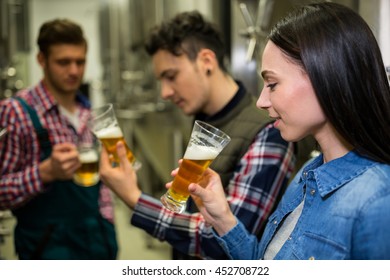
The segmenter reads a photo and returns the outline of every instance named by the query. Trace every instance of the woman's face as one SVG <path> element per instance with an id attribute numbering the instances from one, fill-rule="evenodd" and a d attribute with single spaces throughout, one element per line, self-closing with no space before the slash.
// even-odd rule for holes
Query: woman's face
<path id="1" fill-rule="evenodd" d="M 287 141 L 297 141 L 309 135 L 317 135 L 326 124 L 326 118 L 321 108 L 306 72 L 298 65 L 287 59 L 286 55 L 272 42 L 268 41 L 263 53 L 262 64 L 262 76 L 264 81 L 264 85 L 257 103 L 257 107 L 267 110 L 271 118 L 275 119 L 274 126 L 279 129 L 283 138 Z"/>

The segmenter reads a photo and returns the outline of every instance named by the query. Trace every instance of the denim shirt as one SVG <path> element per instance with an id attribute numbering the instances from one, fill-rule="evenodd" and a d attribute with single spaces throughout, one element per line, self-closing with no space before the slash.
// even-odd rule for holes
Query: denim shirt
<path id="1" fill-rule="evenodd" d="M 260 242 L 255 237 L 248 234 L 240 222 L 232 229 L 222 237 L 216 236 L 220 244 L 232 259 L 259 259 L 263 258 L 265 250 L 284 218 L 296 208 L 303 199 L 305 199 L 302 213 L 292 233 L 275 257 L 277 259 L 390 259 L 390 166 L 367 159 L 352 151 L 342 157 L 323 164 L 323 155 L 319 156 L 307 164 L 297 175 L 291 183 L 275 212 L 269 217 L 267 226 Z"/>

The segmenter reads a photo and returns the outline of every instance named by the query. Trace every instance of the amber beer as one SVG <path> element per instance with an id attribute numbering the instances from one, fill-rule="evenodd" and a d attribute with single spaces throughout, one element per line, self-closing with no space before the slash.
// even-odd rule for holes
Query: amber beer
<path id="1" fill-rule="evenodd" d="M 190 139 L 180 167 L 171 187 L 160 199 L 163 205 L 168 209 L 177 213 L 183 212 L 186 206 L 186 203 L 189 196 L 188 187 L 191 183 L 198 183 L 202 177 L 204 172 L 207 168 L 230 141 L 230 138 L 227 134 L 211 125 L 201 121 L 196 120 L 194 124 Z"/>
<path id="2" fill-rule="evenodd" d="M 204 172 L 216 157 L 218 155 L 219 151 L 212 147 L 191 145 L 187 149 L 177 175 L 174 180 L 171 187 L 168 192 L 167 196 L 177 202 L 185 204 L 189 196 L 188 188 L 189 184 L 199 182 Z"/>
<path id="3" fill-rule="evenodd" d="M 127 157 L 133 168 L 137 170 L 141 168 L 142 164 L 137 160 L 125 141 L 122 131 L 118 123 L 113 107 L 113 103 L 108 103 L 108 104 L 95 108 L 91 111 L 91 116 L 88 122 L 88 126 L 94 134 L 102 143 L 110 155 L 110 159 L 113 165 L 119 165 L 120 161 L 118 156 L 116 152 L 116 144 L 120 141 L 124 142 L 127 152 Z"/>
<path id="4" fill-rule="evenodd" d="M 105 128 L 97 132 L 96 135 L 102 143 L 108 152 L 110 154 L 113 156 L 113 160 L 114 162 L 119 164 L 119 158 L 116 151 L 116 144 L 120 141 L 122 141 L 125 145 L 127 156 L 127 157 L 132 164 L 135 162 L 135 158 L 133 154 L 127 145 L 124 138 L 123 134 L 119 126 L 114 126 L 112 127 Z"/>
<path id="5" fill-rule="evenodd" d="M 98 183 L 99 179 L 99 174 L 98 172 L 99 168 L 98 155 L 97 151 L 91 148 L 92 149 L 85 149 L 79 151 L 79 158 L 82 165 L 75 173 L 74 178 L 75 183 L 81 186 L 89 187 L 94 185 Z"/>

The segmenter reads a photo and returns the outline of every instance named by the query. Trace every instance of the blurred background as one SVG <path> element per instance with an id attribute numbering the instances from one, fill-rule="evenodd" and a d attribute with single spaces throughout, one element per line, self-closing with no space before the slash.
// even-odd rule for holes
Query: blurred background
<path id="1" fill-rule="evenodd" d="M 42 76 L 41 70 L 36 62 L 37 47 L 35 42 L 40 25 L 45 21 L 55 18 L 69 18 L 81 24 L 88 41 L 87 69 L 81 90 L 91 101 L 93 106 L 98 106 L 110 101 L 115 104 L 117 114 L 127 141 L 143 164 L 143 168 L 139 172 L 139 182 L 144 191 L 157 197 L 165 191 L 165 183 L 171 180 L 170 173 L 183 153 L 182 148 L 190 132 L 190 119 L 186 117 L 175 107 L 159 97 L 159 86 L 152 73 L 150 58 L 144 51 L 143 42 L 151 27 L 181 11 L 199 10 L 210 20 L 215 22 L 221 30 L 228 49 L 227 61 L 231 72 L 235 78 L 241 80 L 252 93 L 257 96 L 262 86 L 258 73 L 265 36 L 273 24 L 295 6 L 313 1 L 301 0 L 66 0 L 0 0 L 0 99 L 10 97 L 19 89 L 30 86 L 38 82 Z M 119 200 L 115 198 L 116 223 L 120 248 L 119 259 L 171 259 L 171 251 L 169 245 L 152 239 L 141 231 L 130 226 L 129 221 L 131 213 Z M 369 23 L 380 45 L 384 61 L 390 76 L 390 0 L 339 0 L 334 1 L 353 8 Z M 12 236 L 14 220 L 9 211 L 0 211 L 0 259 L 15 259 Z"/>

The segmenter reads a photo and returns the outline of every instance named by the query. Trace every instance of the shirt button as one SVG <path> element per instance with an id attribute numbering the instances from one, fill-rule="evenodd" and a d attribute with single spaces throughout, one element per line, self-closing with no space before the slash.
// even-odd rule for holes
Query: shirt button
<path id="1" fill-rule="evenodd" d="M 277 221 L 275 219 L 273 223 L 275 226 L 277 223 Z"/>
<path id="2" fill-rule="evenodd" d="M 288 240 L 292 240 L 292 237 L 290 236 L 289 235 Z"/>
<path id="3" fill-rule="evenodd" d="M 315 258 L 316 257 L 313 256 L 309 257 L 309 260 L 315 260 Z"/>
<path id="4" fill-rule="evenodd" d="M 312 189 L 310 192 L 311 195 L 314 195 L 316 191 L 315 189 Z"/>

